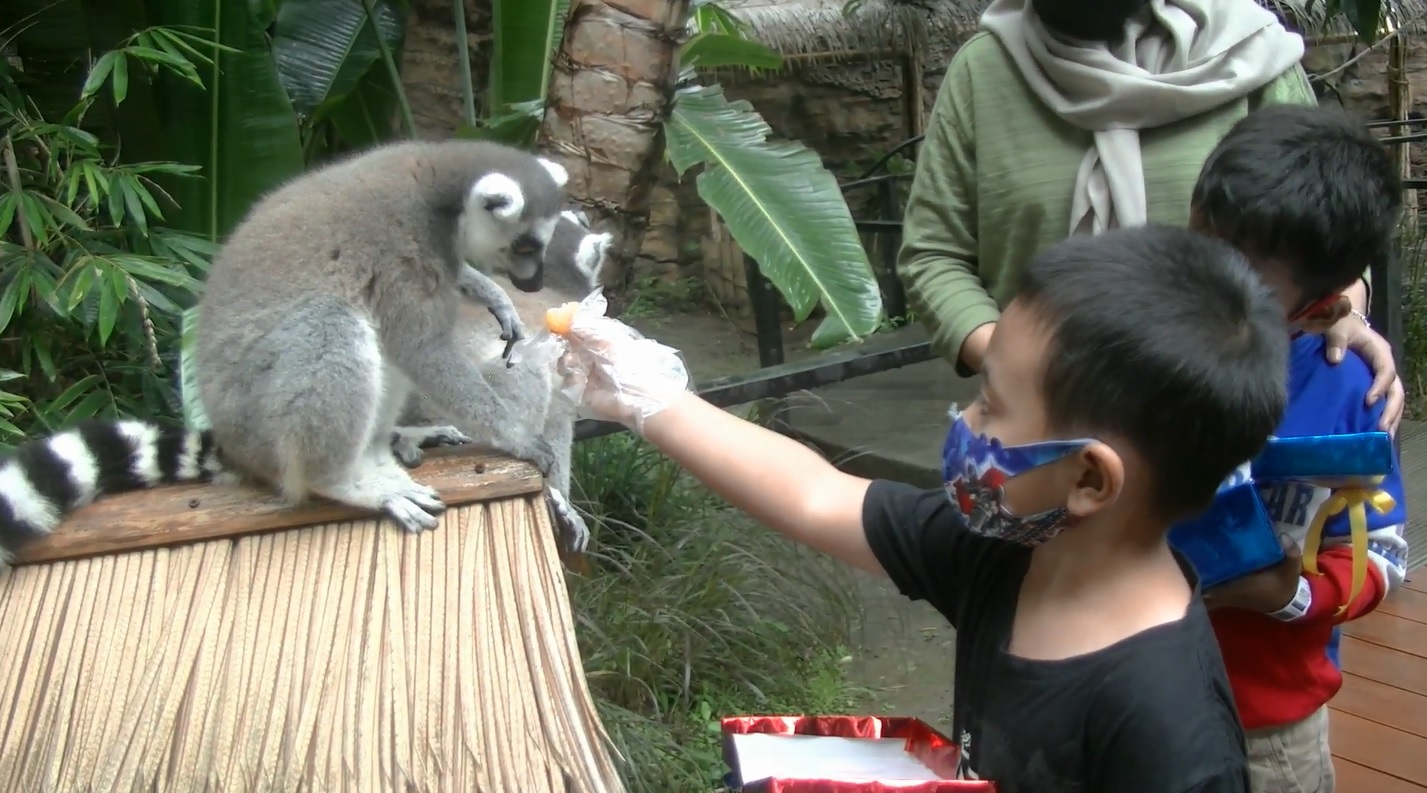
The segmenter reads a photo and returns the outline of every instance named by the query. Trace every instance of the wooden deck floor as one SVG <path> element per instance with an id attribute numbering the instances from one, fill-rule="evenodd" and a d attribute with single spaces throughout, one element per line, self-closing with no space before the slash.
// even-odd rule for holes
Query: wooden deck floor
<path id="1" fill-rule="evenodd" d="M 1331 703 L 1330 732 L 1340 793 L 1427 793 L 1427 568 L 1410 575 L 1407 584 L 1368 616 L 1345 626 L 1341 651 L 1345 685 Z"/>

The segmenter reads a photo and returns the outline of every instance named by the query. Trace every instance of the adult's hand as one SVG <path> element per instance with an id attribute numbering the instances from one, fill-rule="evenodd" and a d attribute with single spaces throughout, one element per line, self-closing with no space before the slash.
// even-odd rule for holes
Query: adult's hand
<path id="1" fill-rule="evenodd" d="M 1352 349 L 1360 354 L 1373 372 L 1374 379 L 1364 403 L 1371 406 L 1381 399 L 1386 399 L 1380 423 L 1382 430 L 1395 434 L 1402 418 L 1405 401 L 1405 390 L 1398 374 L 1392 348 L 1386 339 L 1369 325 L 1365 317 L 1367 294 L 1366 286 L 1360 281 L 1345 291 L 1354 311 L 1338 321 L 1325 333 L 1327 361 L 1335 365 L 1342 360 L 1346 349 Z"/>

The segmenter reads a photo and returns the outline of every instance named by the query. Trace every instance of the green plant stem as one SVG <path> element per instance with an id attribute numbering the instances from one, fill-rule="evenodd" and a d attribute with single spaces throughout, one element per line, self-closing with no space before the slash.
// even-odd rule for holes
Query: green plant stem
<path id="1" fill-rule="evenodd" d="M 467 125 L 474 127 L 477 122 L 473 82 L 472 78 L 467 27 L 463 0 L 452 0 L 454 13 L 463 97 L 465 120 Z"/>
<path id="2" fill-rule="evenodd" d="M 18 166 L 14 151 L 12 136 L 7 133 L 4 139 L 3 153 L 5 170 L 12 189 L 17 197 L 21 196 L 22 186 Z M 15 219 L 19 228 L 23 245 L 26 250 L 33 252 L 35 247 L 32 234 L 23 212 L 18 211 L 18 204 Z"/>
<path id="3" fill-rule="evenodd" d="M 413 114 L 408 100 L 402 87 L 399 70 L 396 64 L 391 49 L 386 43 L 377 24 L 373 0 L 362 0 L 368 23 L 372 26 L 385 68 L 391 81 L 401 113 L 403 122 L 407 136 L 413 138 L 417 135 Z"/>

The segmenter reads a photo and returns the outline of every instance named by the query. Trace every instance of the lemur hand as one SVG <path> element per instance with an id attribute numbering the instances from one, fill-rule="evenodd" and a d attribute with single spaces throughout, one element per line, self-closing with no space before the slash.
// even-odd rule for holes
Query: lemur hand
<path id="1" fill-rule="evenodd" d="M 571 349 L 560 363 L 567 385 L 579 391 L 582 410 L 593 417 L 622 423 L 640 432 L 647 418 L 656 414 L 689 389 L 689 373 L 677 350 L 644 337 L 624 323 L 607 317 L 576 317 L 566 337 Z"/>

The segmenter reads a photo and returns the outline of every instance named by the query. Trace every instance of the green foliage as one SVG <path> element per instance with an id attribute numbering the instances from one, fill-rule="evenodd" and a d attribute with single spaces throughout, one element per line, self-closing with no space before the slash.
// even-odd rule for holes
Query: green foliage
<path id="1" fill-rule="evenodd" d="M 1384 0 L 1308 0 L 1305 6 L 1306 11 L 1310 14 L 1322 13 L 1325 19 L 1341 14 L 1349 23 L 1360 39 L 1369 43 L 1376 41 L 1383 34 L 1384 8 Z"/>
<path id="2" fill-rule="evenodd" d="M 159 178 L 191 179 L 196 168 L 168 162 L 121 163 L 115 150 L 84 128 L 88 111 L 101 96 L 108 96 L 116 109 L 130 96 L 131 65 L 150 74 L 165 72 L 184 80 L 194 80 L 205 59 L 188 32 L 150 28 L 126 38 L 120 47 L 100 56 L 75 105 L 57 123 L 44 119 L 35 103 L 25 104 L 10 69 L 0 70 L 0 152 L 4 158 L 5 193 L 0 196 L 0 358 L 17 367 L 0 371 L 0 445 L 11 446 L 25 434 L 57 429 L 84 418 L 129 415 L 173 417 L 180 406 L 169 377 L 182 309 L 192 303 L 214 247 L 205 238 L 173 229 L 166 222 L 174 201 L 158 183 Z"/>
<path id="3" fill-rule="evenodd" d="M 1404 233 L 1401 241 L 1402 281 L 1402 307 L 1403 345 L 1400 351 L 1401 367 L 1400 375 L 1406 392 L 1408 417 L 1417 420 L 1427 419 L 1427 235 L 1416 229 Z"/>
<path id="4" fill-rule="evenodd" d="M 460 137 L 490 140 L 528 149 L 534 147 L 544 113 L 554 58 L 562 42 L 571 0 L 492 0 L 493 49 L 491 67 L 485 97 L 485 112 L 480 120 L 463 126 L 456 134 Z M 464 11 L 457 0 L 457 18 L 464 20 Z M 466 85 L 467 103 L 472 104 L 471 87 Z"/>
<path id="5" fill-rule="evenodd" d="M 14 53 L 23 64 L 23 92 L 44 118 L 60 118 L 74 102 L 73 87 L 84 82 L 91 54 L 126 48 L 128 56 L 100 54 L 85 86 L 107 83 L 116 102 L 96 103 L 84 126 L 106 142 L 122 142 L 122 161 L 170 160 L 199 166 L 202 179 L 155 179 L 179 204 L 170 225 L 220 241 L 259 198 L 315 162 L 392 137 L 397 107 L 410 126 L 410 112 L 396 76 L 396 56 L 403 40 L 408 12 L 405 0 L 139 0 L 116 4 L 103 0 L 11 0 L 21 24 L 10 30 Z M 136 61 L 156 65 L 161 57 L 166 68 L 136 74 L 128 66 Z"/>
<path id="6" fill-rule="evenodd" d="M 578 444 L 574 464 L 578 504 L 593 515 L 595 573 L 571 579 L 571 592 L 587 673 L 607 728 L 630 763 L 623 769 L 630 791 L 693 793 L 712 790 L 725 770 L 719 751 L 717 718 L 751 712 L 839 712 L 851 707 L 841 668 L 854 608 L 846 572 L 730 511 L 659 452 L 633 436 L 619 435 Z"/>
<path id="7" fill-rule="evenodd" d="M 297 116 L 309 163 L 330 152 L 364 148 L 393 137 L 392 114 L 399 107 L 405 133 L 413 137 L 415 132 L 411 109 L 402 92 L 394 56 L 404 37 L 407 13 L 404 3 L 342 0 L 282 0 L 274 17 L 271 47 L 280 81 Z"/>
<path id="8" fill-rule="evenodd" d="M 872 334 L 882 322 L 881 293 L 839 184 L 814 152 L 799 143 L 767 140 L 772 131 L 747 101 L 728 102 L 719 86 L 682 89 L 676 98 L 672 117 L 666 127 L 668 156 L 681 174 L 698 164 L 704 166 L 696 181 L 701 198 L 717 211 L 742 249 L 752 256 L 788 302 L 797 320 L 803 322 L 820 302 L 828 315 L 812 336 L 814 345 L 824 347 Z"/>
<path id="9" fill-rule="evenodd" d="M 747 25 L 713 0 L 694 0 L 691 25 L 695 32 L 681 47 L 680 58 L 682 66 L 694 68 L 739 67 L 756 70 L 781 68 L 783 61 L 782 56 L 760 43 L 746 37 Z"/>

